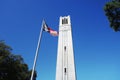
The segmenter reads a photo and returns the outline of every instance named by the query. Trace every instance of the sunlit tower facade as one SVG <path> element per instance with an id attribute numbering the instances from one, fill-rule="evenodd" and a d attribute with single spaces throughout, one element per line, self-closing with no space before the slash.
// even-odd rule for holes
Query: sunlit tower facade
<path id="1" fill-rule="evenodd" d="M 56 71 L 56 80 L 76 80 L 75 66 L 74 62 L 74 58 L 73 45 L 72 40 L 71 23 L 70 16 L 63 16 L 65 17 L 60 17 L 59 24 L 59 31 L 58 46 L 57 58 Z"/>

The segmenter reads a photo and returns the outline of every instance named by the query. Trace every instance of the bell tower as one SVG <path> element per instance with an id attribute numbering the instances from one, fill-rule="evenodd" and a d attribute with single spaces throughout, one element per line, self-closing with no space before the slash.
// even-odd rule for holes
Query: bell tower
<path id="1" fill-rule="evenodd" d="M 63 16 L 65 17 L 60 17 L 59 24 L 59 30 L 58 47 L 57 58 L 56 73 L 56 80 L 76 80 L 75 67 L 74 60 L 74 56 L 73 47 L 72 38 L 71 25 L 70 16 Z"/>

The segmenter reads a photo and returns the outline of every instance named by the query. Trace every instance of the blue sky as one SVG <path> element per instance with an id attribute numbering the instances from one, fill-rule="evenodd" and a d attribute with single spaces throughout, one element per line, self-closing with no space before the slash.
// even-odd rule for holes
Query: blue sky
<path id="1" fill-rule="evenodd" d="M 120 34 L 119 32 L 115 32 L 109 27 L 109 23 L 104 13 L 103 8 L 104 4 L 108 1 L 106 0 L 53 0 L 4 0 L 0 0 L 0 40 L 5 40 L 6 44 L 10 45 L 13 49 L 12 53 L 19 55 L 21 55 L 24 59 L 25 63 L 27 63 L 29 67 L 29 69 L 32 69 L 33 62 L 36 48 L 40 29 L 43 17 L 45 19 L 47 24 L 53 29 L 58 31 L 59 21 L 59 17 L 61 16 L 65 16 L 70 15 L 71 17 L 72 29 L 73 39 L 74 51 L 76 68 L 77 80 L 120 80 L 120 36 L 119 38 Z M 53 37 L 49 34 L 45 32 L 44 31 L 42 38 L 41 45 L 36 68 L 38 75 L 37 80 L 55 80 L 56 62 L 58 37 Z"/>

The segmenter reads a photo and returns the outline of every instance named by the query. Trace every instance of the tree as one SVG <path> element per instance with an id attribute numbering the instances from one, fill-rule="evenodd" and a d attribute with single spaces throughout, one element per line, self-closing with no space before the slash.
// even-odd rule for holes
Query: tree
<path id="1" fill-rule="evenodd" d="M 28 65 L 24 63 L 23 58 L 19 55 L 15 55 L 11 53 L 12 48 L 4 43 L 3 41 L 0 41 L 0 80 L 30 80 L 31 74 L 31 70 L 28 69 Z M 35 72 L 33 80 L 36 80 L 37 75 L 36 72 Z"/>
<path id="2" fill-rule="evenodd" d="M 104 9 L 106 16 L 107 16 L 110 23 L 110 27 L 114 29 L 114 31 L 117 31 L 115 32 L 120 31 L 120 0 L 113 0 L 111 1 L 106 3 L 104 7 Z"/>

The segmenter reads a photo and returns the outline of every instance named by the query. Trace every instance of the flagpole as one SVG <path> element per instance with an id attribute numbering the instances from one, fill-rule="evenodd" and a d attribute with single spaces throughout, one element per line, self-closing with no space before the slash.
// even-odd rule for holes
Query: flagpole
<path id="1" fill-rule="evenodd" d="M 40 32 L 39 37 L 39 38 L 36 50 L 36 54 L 35 55 L 33 67 L 30 80 L 34 79 L 33 78 L 34 73 L 36 65 L 36 63 L 37 59 L 40 46 L 41 39 L 43 30 L 43 24 L 44 20 L 43 19 Z"/>

